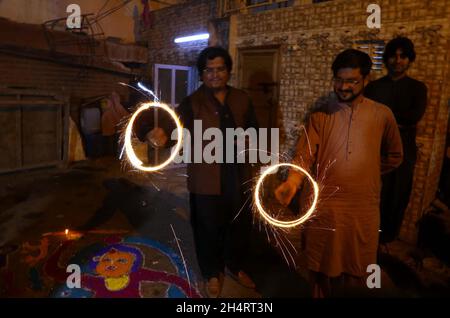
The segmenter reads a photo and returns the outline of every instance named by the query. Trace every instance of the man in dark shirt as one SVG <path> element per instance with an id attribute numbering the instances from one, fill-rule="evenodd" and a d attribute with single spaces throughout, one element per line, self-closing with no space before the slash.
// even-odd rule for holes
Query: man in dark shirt
<path id="1" fill-rule="evenodd" d="M 244 287 L 255 288 L 253 281 L 243 270 L 248 253 L 252 220 L 247 188 L 251 177 L 249 164 L 237 162 L 237 152 L 235 148 L 233 162 L 226 161 L 209 163 L 202 161 L 188 163 L 187 171 L 190 200 L 191 223 L 194 236 L 197 257 L 202 275 L 207 281 L 208 297 L 219 297 L 222 288 L 225 266 Z M 249 96 L 243 91 L 227 85 L 232 67 L 231 57 L 225 49 L 218 47 L 208 47 L 200 53 L 197 63 L 197 67 L 203 83 L 194 93 L 184 99 L 175 110 L 185 128 L 191 133 L 191 142 L 200 143 L 203 152 L 207 143 L 202 143 L 202 140 L 195 140 L 194 121 L 199 119 L 202 124 L 201 137 L 207 128 L 219 128 L 225 137 L 227 128 L 258 128 L 256 116 Z M 152 123 L 141 123 L 137 133 L 140 140 L 147 140 L 149 144 L 159 147 L 170 145 L 168 138 L 170 129 L 152 128 Z M 234 141 L 223 138 L 222 158 L 227 158 L 226 153 L 226 142 L 231 142 L 231 147 L 236 147 Z M 196 150 L 194 145 L 191 149 Z"/>
<path id="2" fill-rule="evenodd" d="M 403 145 L 404 160 L 400 167 L 390 173 L 383 176 L 383 182 L 380 207 L 381 215 L 381 224 L 380 243 L 387 243 L 392 241 L 398 236 L 405 211 L 408 205 L 412 187 L 414 168 L 417 157 L 416 134 L 416 125 L 424 114 L 427 100 L 427 89 L 424 83 L 407 76 L 407 70 L 416 57 L 412 41 L 404 37 L 397 37 L 389 42 L 386 46 L 383 58 L 384 63 L 388 70 L 388 75 L 368 84 L 365 90 L 365 96 L 380 103 L 387 105 L 394 113 L 400 132 Z"/>

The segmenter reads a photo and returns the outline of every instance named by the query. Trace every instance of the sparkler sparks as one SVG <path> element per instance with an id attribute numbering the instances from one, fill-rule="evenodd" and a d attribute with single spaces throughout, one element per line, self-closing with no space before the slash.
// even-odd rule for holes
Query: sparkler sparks
<path id="1" fill-rule="evenodd" d="M 148 172 L 152 172 L 157 171 L 165 167 L 171 163 L 178 153 L 182 145 L 182 127 L 181 123 L 179 119 L 173 110 L 167 105 L 162 103 L 156 102 L 148 102 L 142 104 L 131 117 L 126 127 L 124 139 L 125 151 L 128 158 L 133 167 L 139 170 Z M 174 149 L 168 159 L 162 163 L 158 165 L 152 166 L 144 166 L 143 162 L 137 157 L 134 151 L 131 141 L 132 137 L 133 125 L 138 115 L 142 112 L 151 108 L 152 107 L 160 108 L 167 112 L 172 118 L 176 124 L 177 128 L 177 143 Z"/>
<path id="2" fill-rule="evenodd" d="M 158 97 L 155 94 L 155 93 L 146 87 L 140 82 L 137 84 L 139 88 L 150 94 L 150 95 L 154 97 L 154 101 L 160 102 L 158 101 L 160 101 Z"/>
<path id="3" fill-rule="evenodd" d="M 184 257 L 180 246 L 178 237 L 177 237 L 173 227 L 171 223 L 170 226 L 173 233 L 175 240 L 175 241 L 180 252 L 181 257 L 183 262 L 184 267 L 188 282 L 189 288 L 190 294 L 189 292 L 189 297 L 192 297 L 191 290 L 191 284 L 189 274 L 189 272 L 187 268 L 185 259 Z"/>
<path id="4" fill-rule="evenodd" d="M 318 184 L 306 170 L 299 166 L 289 163 L 279 163 L 281 164 L 274 165 L 265 170 L 261 175 L 257 181 L 254 192 L 254 202 L 257 210 L 266 222 L 274 226 L 282 228 L 291 228 L 299 225 L 303 223 L 311 216 L 314 211 L 316 207 L 319 196 L 319 188 Z M 282 221 L 275 218 L 268 214 L 262 206 L 260 197 L 261 187 L 266 176 L 270 174 L 275 172 L 278 168 L 283 166 L 292 168 L 298 170 L 306 175 L 309 180 L 313 186 L 314 194 L 314 198 L 312 202 L 311 206 L 307 212 L 302 216 L 296 220 L 288 221 Z"/>

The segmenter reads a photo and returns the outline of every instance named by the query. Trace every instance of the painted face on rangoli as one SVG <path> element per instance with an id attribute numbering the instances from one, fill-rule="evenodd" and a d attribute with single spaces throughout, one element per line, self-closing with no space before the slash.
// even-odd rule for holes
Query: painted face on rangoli
<path id="1" fill-rule="evenodd" d="M 96 267 L 96 272 L 101 276 L 108 278 L 115 278 L 130 274 L 133 264 L 135 260 L 135 254 L 131 253 L 120 251 L 113 248 L 106 253 L 99 257 L 96 257 L 95 261 L 99 261 Z"/>

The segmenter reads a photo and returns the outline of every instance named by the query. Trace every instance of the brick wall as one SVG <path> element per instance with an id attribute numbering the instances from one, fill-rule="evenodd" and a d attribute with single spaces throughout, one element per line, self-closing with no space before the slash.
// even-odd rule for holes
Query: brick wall
<path id="1" fill-rule="evenodd" d="M 214 7 L 212 1 L 200 0 L 191 1 L 186 5 L 178 5 L 151 12 L 152 27 L 143 32 L 143 38 L 148 39 L 149 55 L 149 65 L 150 69 L 154 64 L 171 64 L 187 66 L 191 66 L 195 65 L 198 53 L 208 45 L 208 40 L 204 40 L 187 43 L 176 44 L 173 40 L 177 37 L 186 36 L 208 32 L 208 22 L 211 17 L 211 11 Z"/>
<path id="2" fill-rule="evenodd" d="M 74 120 L 78 123 L 78 106 L 77 102 L 84 98 L 87 98 L 104 94 L 108 94 L 115 90 L 123 97 L 127 99 L 129 89 L 117 84 L 119 82 L 128 82 L 131 75 L 124 73 L 115 72 L 104 70 L 71 66 L 69 65 L 50 61 L 31 58 L 12 54 L 0 53 L 0 85 L 3 87 L 23 87 L 51 91 L 68 97 L 71 101 L 71 113 Z"/>
<path id="3" fill-rule="evenodd" d="M 409 73 L 413 77 L 425 82 L 429 91 L 428 105 L 423 120 L 419 123 L 417 141 L 420 146 L 420 155 L 417 163 L 412 198 L 402 226 L 401 238 L 411 242 L 415 242 L 417 230 L 415 224 L 434 197 L 437 189 L 445 145 L 445 136 L 448 114 L 447 101 L 450 97 L 449 74 L 450 1 L 390 0 L 375 1 L 381 6 L 382 29 L 375 31 L 367 28 L 366 21 L 368 14 L 365 8 L 374 1 L 347 0 L 339 0 L 317 4 L 308 4 L 256 14 L 238 15 L 236 23 L 237 34 L 231 42 L 235 43 L 236 49 L 273 45 L 279 45 L 281 56 L 280 71 L 279 124 L 283 131 L 282 136 L 281 151 L 287 151 L 292 149 L 298 135 L 299 124 L 310 107 L 319 96 L 327 94 L 331 88 L 330 80 L 332 75 L 330 67 L 335 55 L 342 50 L 353 46 L 356 40 L 378 39 L 389 40 L 400 33 L 412 39 L 416 46 L 417 58 Z M 385 72 L 373 72 L 373 78 L 379 78 Z M 238 51 L 234 50 L 235 59 Z"/>
<path id="4" fill-rule="evenodd" d="M 413 77 L 425 82 L 430 93 L 426 113 L 419 125 L 417 141 L 420 147 L 420 154 L 417 162 L 412 199 L 404 220 L 401 237 L 408 241 L 415 242 L 417 230 L 415 224 L 435 196 L 442 164 L 448 113 L 447 101 L 450 97 L 449 74 L 450 0 L 380 0 L 376 1 L 338 0 L 316 4 L 301 0 L 296 6 L 253 14 L 239 14 L 230 17 L 229 34 L 229 49 L 236 65 L 235 70 L 239 68 L 238 49 L 267 46 L 280 46 L 280 75 L 278 123 L 281 130 L 281 151 L 287 152 L 293 148 L 299 133 L 299 126 L 308 110 L 320 96 L 327 95 L 331 88 L 331 64 L 336 54 L 346 48 L 352 47 L 357 40 L 377 39 L 388 40 L 399 34 L 410 37 L 415 42 L 418 58 L 408 73 Z M 194 65 L 198 52 L 208 45 L 206 41 L 180 45 L 173 43 L 174 37 L 193 34 L 207 30 L 209 20 L 214 18 L 214 1 L 195 0 L 184 4 L 152 12 L 153 27 L 144 32 L 149 44 L 149 67 L 156 63 L 186 65 Z M 375 2 L 381 6 L 381 30 L 367 29 L 366 22 L 368 15 L 366 9 L 369 4 Z M 385 73 L 379 71 L 372 74 L 374 80 Z M 238 85 L 238 79 L 232 74 L 231 84 Z"/>

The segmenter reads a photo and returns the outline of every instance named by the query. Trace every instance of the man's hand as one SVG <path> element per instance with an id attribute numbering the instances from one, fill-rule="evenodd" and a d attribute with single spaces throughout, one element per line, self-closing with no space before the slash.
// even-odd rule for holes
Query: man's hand
<path id="1" fill-rule="evenodd" d="M 283 183 L 279 185 L 277 189 L 275 191 L 275 196 L 278 201 L 285 207 L 289 205 L 297 190 L 297 185 L 293 182 L 288 180 Z"/>
<path id="2" fill-rule="evenodd" d="M 166 144 L 168 139 L 167 136 L 162 128 L 157 127 L 157 128 L 152 129 L 151 131 L 146 134 L 146 142 L 156 148 L 158 147 L 162 147 Z"/>

